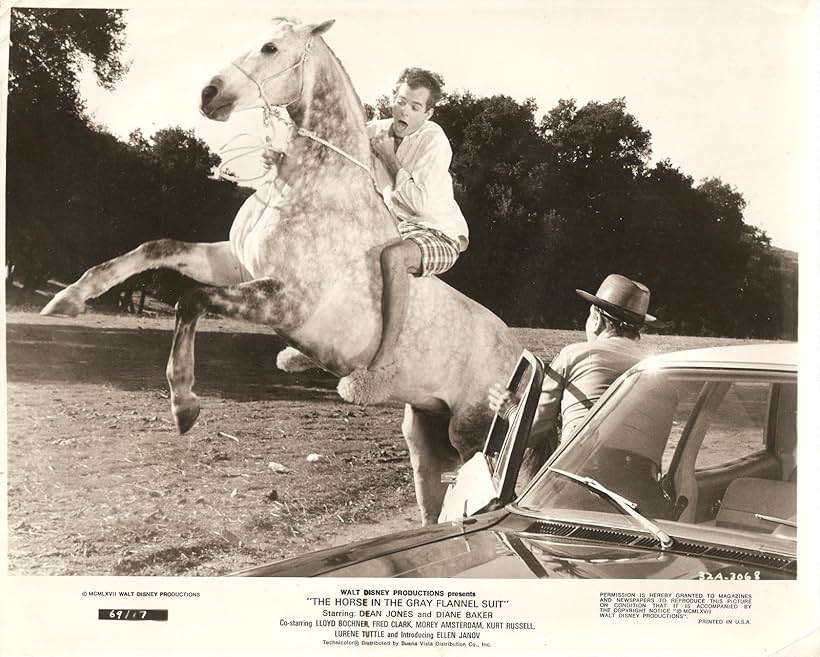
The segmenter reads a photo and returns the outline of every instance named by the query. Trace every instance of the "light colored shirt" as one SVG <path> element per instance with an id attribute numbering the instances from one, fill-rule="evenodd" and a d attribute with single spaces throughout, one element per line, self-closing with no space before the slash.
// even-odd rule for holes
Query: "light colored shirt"
<path id="1" fill-rule="evenodd" d="M 452 159 L 452 149 L 444 132 L 438 124 L 427 120 L 413 133 L 404 138 L 395 152 L 400 168 L 394 181 L 381 161 L 374 156 L 374 168 L 378 187 L 382 190 L 386 202 L 398 219 L 415 223 L 441 231 L 457 243 L 461 252 L 466 249 L 469 241 L 469 230 L 465 219 L 454 197 L 452 179 L 449 170 Z M 368 123 L 368 133 L 371 138 L 390 129 L 393 119 L 377 119 Z"/>
<path id="2" fill-rule="evenodd" d="M 591 342 L 574 343 L 562 349 L 546 370 L 538 405 L 531 431 L 531 437 L 547 435 L 558 429 L 560 413 L 561 435 L 568 436 L 575 430 L 593 405 L 619 376 L 646 356 L 638 342 L 624 337 L 600 336 Z"/>

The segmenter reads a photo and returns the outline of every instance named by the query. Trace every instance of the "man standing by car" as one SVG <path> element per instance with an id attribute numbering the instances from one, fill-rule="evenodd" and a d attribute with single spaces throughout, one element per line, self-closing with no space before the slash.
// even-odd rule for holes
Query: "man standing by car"
<path id="1" fill-rule="evenodd" d="M 528 462 L 527 467 L 532 475 L 556 448 L 562 437 L 569 437 L 578 427 L 594 403 L 619 376 L 645 356 L 639 344 L 641 329 L 645 323 L 654 321 L 655 317 L 647 313 L 651 291 L 644 285 L 619 274 L 611 274 L 603 281 L 595 295 L 576 289 L 576 293 L 591 304 L 585 327 L 587 341 L 571 344 L 563 348 L 546 369 L 541 394 L 531 430 L 529 445 L 533 452 L 532 457 L 536 462 Z M 517 408 L 518 401 L 503 384 L 497 383 L 489 390 L 489 403 L 491 410 L 508 419 Z"/>

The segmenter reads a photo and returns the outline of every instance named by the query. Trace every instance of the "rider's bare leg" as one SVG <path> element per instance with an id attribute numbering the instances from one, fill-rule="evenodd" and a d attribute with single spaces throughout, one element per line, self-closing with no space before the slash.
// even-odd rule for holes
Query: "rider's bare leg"
<path id="1" fill-rule="evenodd" d="M 419 275 L 422 265 L 422 253 L 417 244 L 410 240 L 402 240 L 386 246 L 381 255 L 381 265 L 383 281 L 382 306 L 383 319 L 381 341 L 368 369 L 376 370 L 390 364 L 394 359 L 394 351 L 406 317 L 409 296 L 410 280 L 409 274 Z"/>

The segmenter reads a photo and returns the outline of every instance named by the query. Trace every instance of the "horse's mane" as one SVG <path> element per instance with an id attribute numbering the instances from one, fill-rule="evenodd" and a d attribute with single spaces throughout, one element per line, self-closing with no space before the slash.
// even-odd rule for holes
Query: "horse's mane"
<path id="1" fill-rule="evenodd" d="M 363 131 L 367 131 L 367 119 L 365 109 L 357 90 L 345 67 L 336 53 L 327 43 L 323 38 L 322 40 L 331 58 L 335 61 L 344 77 L 347 81 L 358 108 L 360 117 L 359 126 Z M 370 188 L 370 192 L 374 198 L 378 199 L 377 206 L 391 226 L 395 227 L 395 220 L 388 209 L 384 199 L 374 183 Z"/>
<path id="2" fill-rule="evenodd" d="M 286 22 L 292 25 L 297 25 L 301 22 L 298 18 L 291 16 L 279 16 L 271 18 L 272 23 L 282 22 Z"/>
<path id="3" fill-rule="evenodd" d="M 322 43 L 330 56 L 330 60 L 336 64 L 343 77 L 347 82 L 355 107 L 358 108 L 358 128 L 366 134 L 367 117 L 364 106 L 356 88 L 351 78 L 344 65 L 339 57 L 322 36 L 317 35 L 317 37 Z M 279 16 L 271 18 L 270 22 L 275 26 L 281 26 L 283 23 L 292 29 L 302 24 L 301 20 L 295 17 L 289 16 Z M 379 192 L 374 184 L 370 188 L 370 193 L 379 200 L 378 206 L 385 210 L 386 217 L 394 226 L 395 223 L 387 209 Z"/>
<path id="4" fill-rule="evenodd" d="M 363 104 L 354 84 L 341 60 L 327 43 L 323 37 L 320 37 L 331 56 L 345 76 L 355 97 L 356 103 L 361 113 L 362 126 L 366 125 L 367 119 Z M 270 22 L 274 24 L 285 22 L 292 28 L 301 24 L 302 21 L 298 18 L 293 16 L 279 16 L 271 18 Z"/>
<path id="5" fill-rule="evenodd" d="M 329 45 L 323 40 L 326 48 L 333 59 L 337 64 L 347 79 L 361 114 L 361 126 L 364 128 L 367 122 L 367 119 L 365 109 L 357 90 L 340 59 Z"/>

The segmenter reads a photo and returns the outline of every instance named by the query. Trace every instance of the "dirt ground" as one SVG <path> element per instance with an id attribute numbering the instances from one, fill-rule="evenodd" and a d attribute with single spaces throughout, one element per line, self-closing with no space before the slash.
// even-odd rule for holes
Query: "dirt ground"
<path id="1" fill-rule="evenodd" d="M 204 409 L 194 429 L 180 437 L 173 426 L 164 373 L 174 322 L 170 315 L 143 317 L 89 313 L 75 319 L 41 318 L 34 312 L 9 311 L 6 316 L 9 573 L 17 575 L 220 575 L 320 548 L 418 526 L 410 464 L 400 429 L 402 409 L 398 404 L 361 408 L 345 403 L 335 394 L 336 379 L 323 372 L 287 374 L 274 366 L 282 342 L 259 327 L 228 320 L 204 319 L 197 337 L 197 390 Z M 578 332 L 520 329 L 521 342 L 541 357 L 551 357 L 564 345 L 583 338 Z M 733 340 L 645 336 L 649 352 L 728 343 Z"/>

